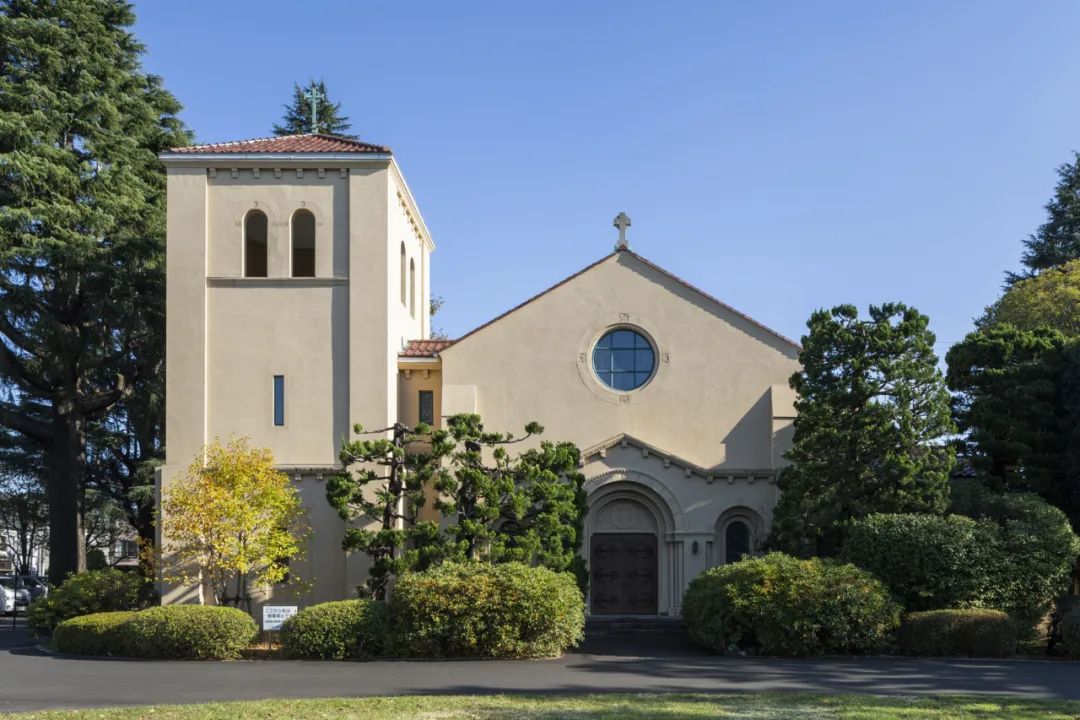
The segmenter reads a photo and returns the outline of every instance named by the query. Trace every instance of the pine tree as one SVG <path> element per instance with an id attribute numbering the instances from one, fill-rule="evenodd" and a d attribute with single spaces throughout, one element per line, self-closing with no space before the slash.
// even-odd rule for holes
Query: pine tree
<path id="1" fill-rule="evenodd" d="M 796 555 L 832 555 L 842 542 L 844 521 L 873 513 L 942 512 L 947 505 L 949 476 L 955 452 L 945 441 L 954 430 L 950 417 L 949 395 L 933 351 L 934 335 L 928 328 L 928 318 L 913 309 L 897 303 L 871 307 L 869 320 L 861 320 L 851 304 L 813 313 L 800 355 L 801 370 L 790 379 L 797 396 L 793 446 L 786 456 L 792 463 L 780 476 L 781 498 L 774 512 L 772 545 Z"/>
<path id="2" fill-rule="evenodd" d="M 147 376 L 160 370 L 160 364 L 143 356 L 140 350 L 161 342 L 164 312 L 164 176 L 157 153 L 190 140 L 176 116 L 180 106 L 158 77 L 144 73 L 139 62 L 144 48 L 129 31 L 135 20 L 130 4 L 119 0 L 0 0 L 0 217 L 0 381 L 9 391 L 0 395 L 0 424 L 37 445 L 43 454 L 50 511 L 50 578 L 54 583 L 86 567 L 82 517 L 87 474 L 87 439 L 95 424 L 114 409 Z"/>
<path id="3" fill-rule="evenodd" d="M 1020 279 L 1080 258 L 1080 153 L 1074 153 L 1073 162 L 1061 165 L 1057 170 L 1059 178 L 1054 196 L 1045 207 L 1048 217 L 1035 233 L 1024 241 L 1025 250 L 1021 261 L 1029 269 L 1027 274 L 1009 274 L 1010 284 Z"/>
<path id="4" fill-rule="evenodd" d="M 332 103 L 327 93 L 325 82 L 310 80 L 306 86 L 295 84 L 291 103 L 284 105 L 285 113 L 280 124 L 274 124 L 273 131 L 276 136 L 314 133 L 349 137 L 356 137 L 346 133 L 351 127 L 348 117 L 341 114 L 341 103 Z M 316 123 L 313 130 L 311 119 L 311 92 L 314 87 L 318 99 L 316 109 Z"/>

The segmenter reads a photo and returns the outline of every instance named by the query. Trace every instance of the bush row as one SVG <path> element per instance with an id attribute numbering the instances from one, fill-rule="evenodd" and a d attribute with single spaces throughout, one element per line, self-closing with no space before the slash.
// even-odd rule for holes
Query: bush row
<path id="1" fill-rule="evenodd" d="M 65 620 L 56 627 L 52 639 L 52 648 L 59 652 L 82 655 L 107 655 L 146 658 L 200 660 L 212 659 L 221 660 L 237 659 L 258 635 L 258 627 L 249 615 L 235 608 L 192 605 L 172 605 L 137 611 L 123 611 L 96 613 Z"/>
<path id="2" fill-rule="evenodd" d="M 360 659 L 378 656 L 519 658 L 556 656 L 582 639 L 584 620 L 584 601 L 573 575 L 514 563 L 492 565 L 476 563 L 447 563 L 420 573 L 406 574 L 399 580 L 389 605 L 361 600 L 332 602 L 306 608 L 284 624 L 281 637 L 288 655 L 299 658 Z"/>
<path id="3" fill-rule="evenodd" d="M 35 600 L 27 610 L 28 625 L 39 635 L 50 635 L 59 624 L 68 619 L 95 613 L 136 610 L 156 604 L 157 599 L 152 585 L 138 574 L 111 569 L 90 571 L 71 576 L 46 596 Z"/>
<path id="4" fill-rule="evenodd" d="M 902 652 L 915 655 L 987 657 L 1008 657 L 1015 653 L 1018 641 L 1018 625 L 1008 614 L 998 610 L 976 609 L 950 609 L 910 613 L 904 616 L 897 634 L 897 645 Z"/>

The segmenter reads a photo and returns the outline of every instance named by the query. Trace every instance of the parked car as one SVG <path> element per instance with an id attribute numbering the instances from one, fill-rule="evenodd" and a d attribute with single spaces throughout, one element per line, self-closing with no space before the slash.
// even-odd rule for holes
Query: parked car
<path id="1" fill-rule="evenodd" d="M 30 602 L 34 601 L 40 597 L 44 597 L 48 595 L 49 586 L 44 578 L 34 575 L 23 575 L 19 577 L 21 586 L 28 591 Z"/>
<path id="2" fill-rule="evenodd" d="M 30 602 L 30 596 L 28 591 L 24 588 L 19 587 L 18 579 L 14 576 L 0 576 L 0 613 L 9 614 L 25 608 Z"/>

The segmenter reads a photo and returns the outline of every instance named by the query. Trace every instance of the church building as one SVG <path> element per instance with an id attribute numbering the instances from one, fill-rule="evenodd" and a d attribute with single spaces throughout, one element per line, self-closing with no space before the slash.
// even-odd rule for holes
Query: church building
<path id="1" fill-rule="evenodd" d="M 159 497 L 210 441 L 242 435 L 267 448 L 300 489 L 314 534 L 295 572 L 314 583 L 300 604 L 352 597 L 365 579 L 365 558 L 341 550 L 345 526 L 324 498 L 325 478 L 339 470 L 338 450 L 356 422 L 369 429 L 423 421 L 436 425 L 456 413 L 479 413 L 488 429 L 518 433 L 532 419 L 545 426 L 544 439 L 573 441 L 581 449 L 589 506 L 582 548 L 590 573 L 588 609 L 592 614 L 677 615 L 686 585 L 698 573 L 761 547 L 778 495 L 776 476 L 791 441 L 795 399 L 787 380 L 798 368 L 798 345 L 646 259 L 627 246 L 628 217 L 616 217 L 617 232 L 597 228 L 596 248 L 617 247 L 585 268 L 567 268 L 568 277 L 454 339 L 432 339 L 429 311 L 432 239 L 390 148 L 326 135 L 297 135 L 181 148 L 162 154 L 168 177 L 166 463 L 159 472 Z M 165 601 L 191 600 L 197 589 L 172 588 Z"/>

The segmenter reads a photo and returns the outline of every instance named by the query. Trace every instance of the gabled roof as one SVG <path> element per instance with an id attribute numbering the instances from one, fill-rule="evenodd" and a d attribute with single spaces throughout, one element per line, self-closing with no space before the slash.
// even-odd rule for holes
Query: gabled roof
<path id="1" fill-rule="evenodd" d="M 351 138 L 321 134 L 299 134 L 293 135 L 269 137 L 227 142 L 196 145 L 173 148 L 167 153 L 184 154 L 226 154 L 317 153 L 392 154 L 390 148 L 364 142 Z"/>
<path id="2" fill-rule="evenodd" d="M 582 461 L 595 456 L 606 457 L 607 451 L 618 446 L 625 449 L 631 447 L 641 451 L 643 457 L 654 457 L 666 467 L 674 466 L 683 470 L 686 477 L 696 475 L 706 479 L 709 483 L 722 478 L 732 483 L 736 479 L 773 481 L 775 477 L 775 470 L 768 468 L 736 469 L 715 467 L 707 468 L 690 462 L 638 439 L 626 433 L 622 433 L 581 451 Z"/>
<path id="3" fill-rule="evenodd" d="M 800 344 L 750 317 L 641 256 L 627 248 L 619 248 L 530 298 L 452 341 L 441 350 L 456 344 L 492 325 L 602 264 L 613 257 L 623 254 L 634 259 L 642 264 L 679 284 L 708 301 L 739 317 L 754 326 L 768 333 L 797 350 L 802 349 Z"/>
<path id="4" fill-rule="evenodd" d="M 419 339 L 415 340 L 410 340 L 399 354 L 399 357 L 410 357 L 415 358 L 432 357 L 436 357 L 440 351 L 452 344 L 455 341 L 447 339 Z"/>

